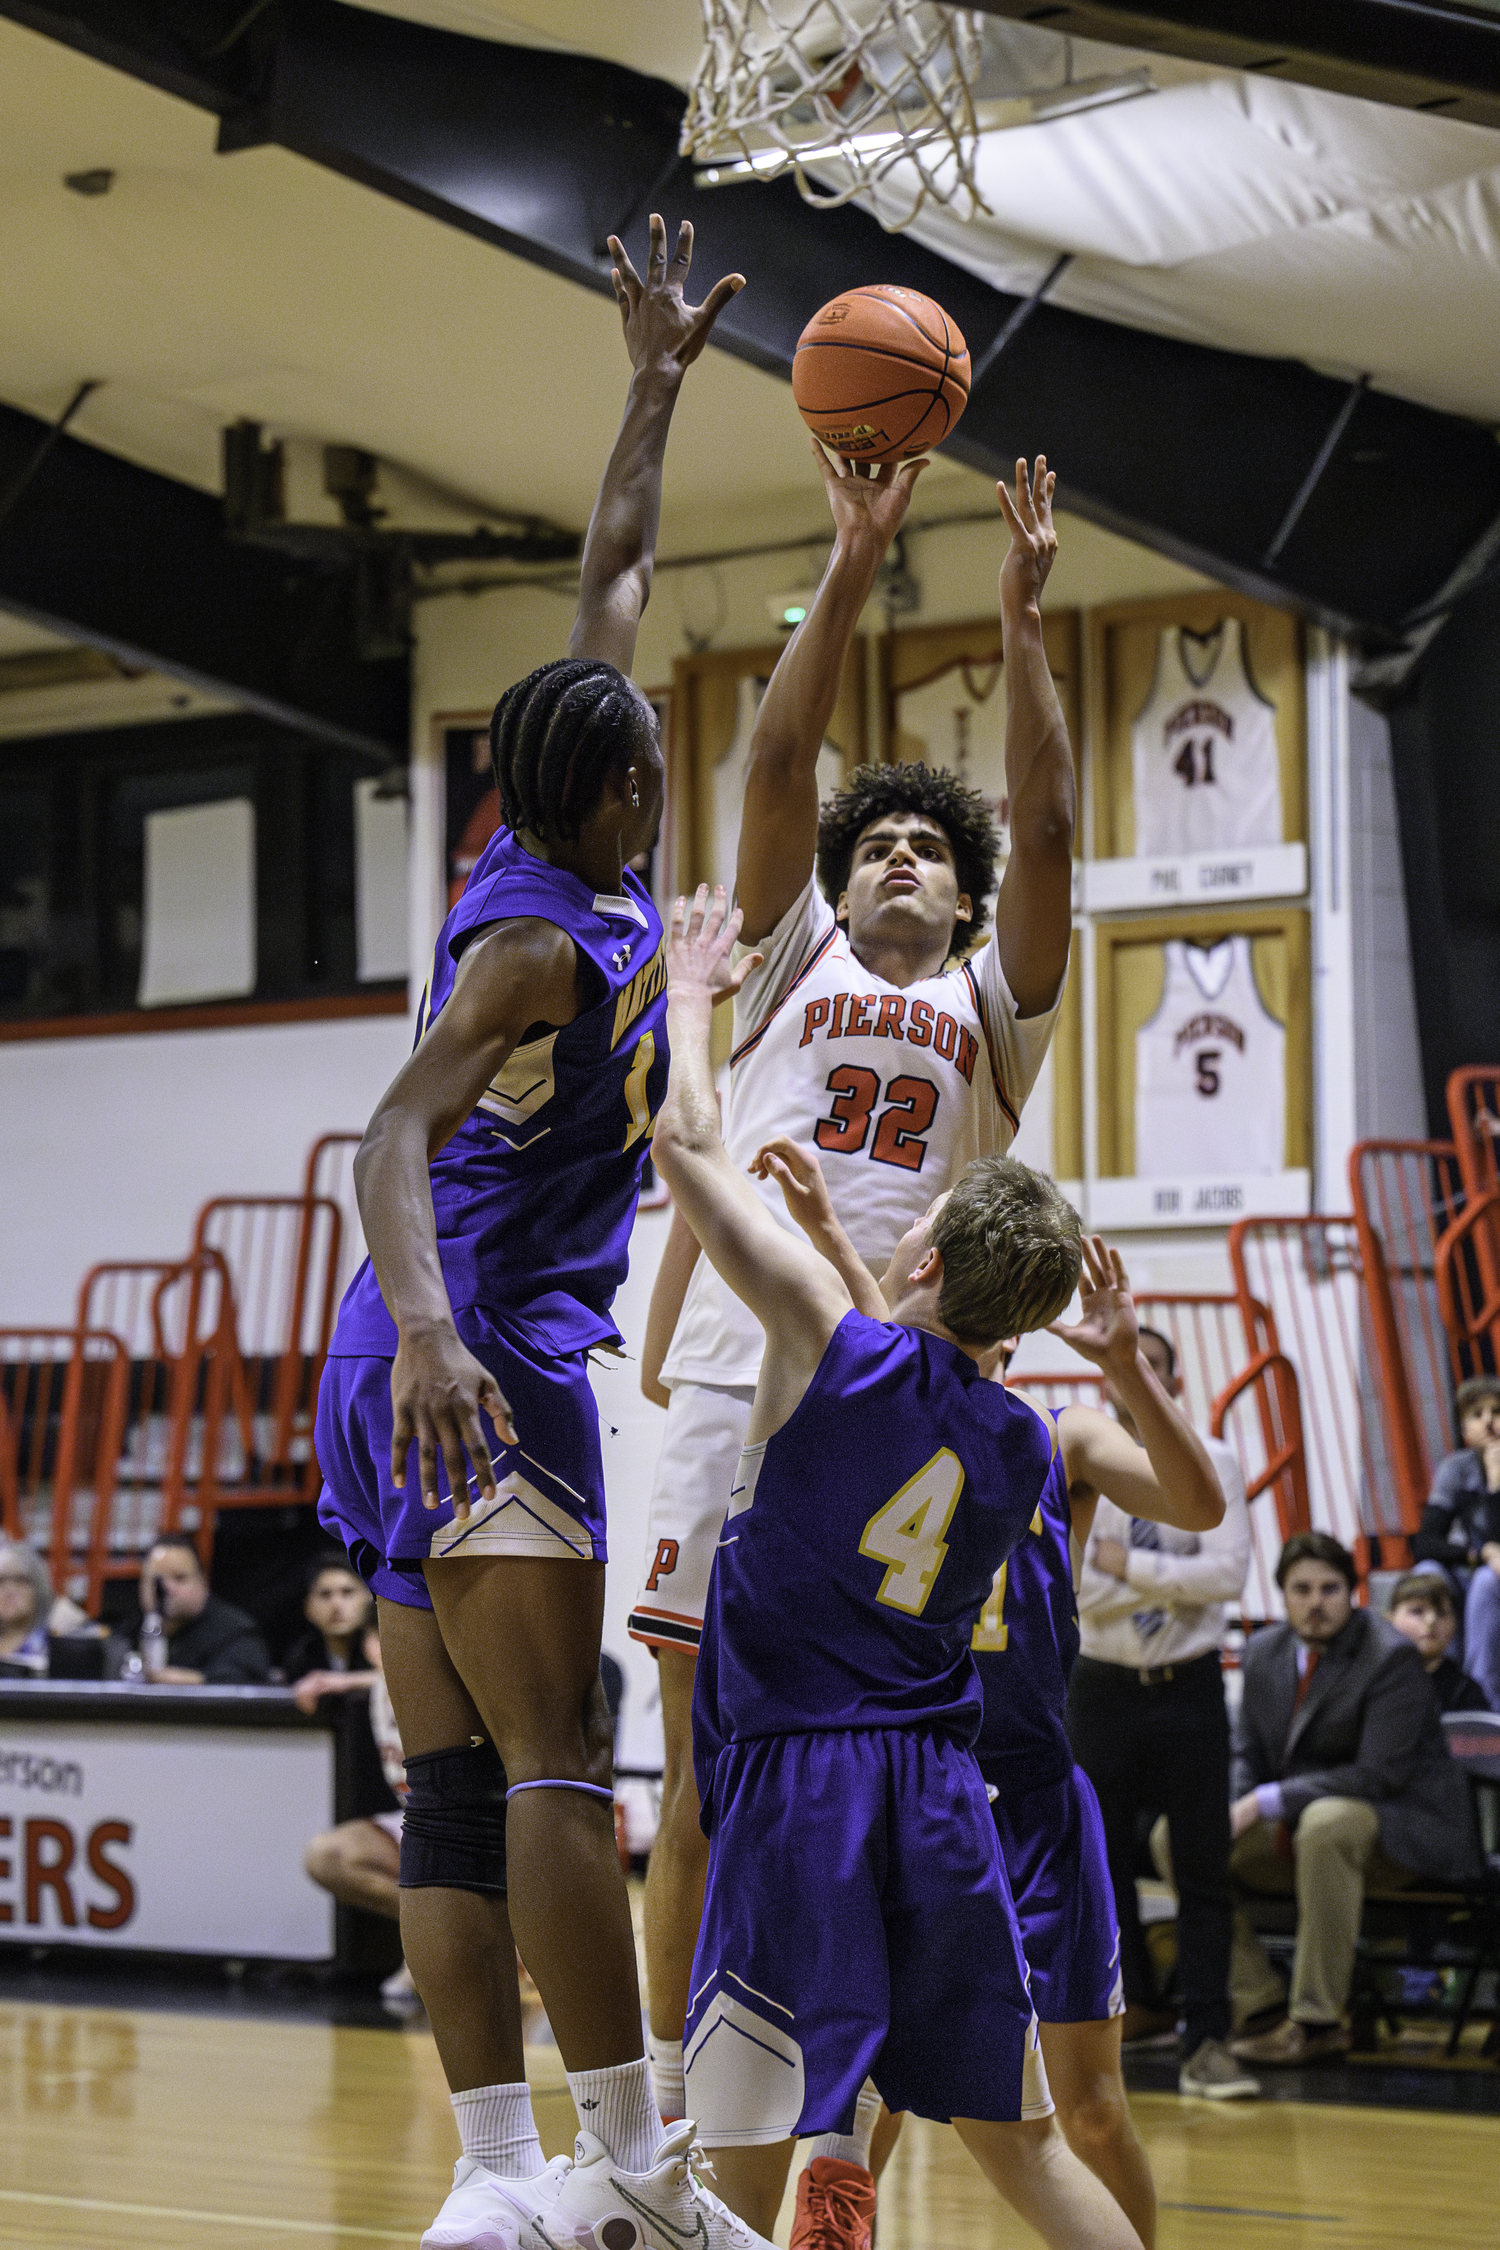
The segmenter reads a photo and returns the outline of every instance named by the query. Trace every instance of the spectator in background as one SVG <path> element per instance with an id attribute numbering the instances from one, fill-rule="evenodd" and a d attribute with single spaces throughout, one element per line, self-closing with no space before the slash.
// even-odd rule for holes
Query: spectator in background
<path id="1" fill-rule="evenodd" d="M 1464 1596 L 1462 1660 L 1493 1708 L 1500 1708 L 1500 1378 L 1478 1375 L 1458 1385 L 1455 1403 L 1463 1445 L 1439 1464 L 1419 1529 L 1411 1543 L 1418 1564 L 1444 1568 Z"/>
<path id="2" fill-rule="evenodd" d="M 1416 1646 L 1442 1712 L 1491 1709 L 1483 1689 L 1448 1653 L 1457 1635 L 1457 1617 L 1447 1577 L 1437 1571 L 1414 1571 L 1404 1574 L 1391 1589 L 1386 1612 L 1396 1629 Z"/>
<path id="3" fill-rule="evenodd" d="M 9 1672 L 45 1676 L 49 1667 L 49 1635 L 73 1632 L 88 1623 L 86 1613 L 66 1596 L 54 1596 L 45 1562 L 30 1545 L 0 1536 L 0 1662 Z"/>
<path id="4" fill-rule="evenodd" d="M 1404 1888 L 1425 1877 L 1441 1882 L 1473 1874 L 1471 1824 L 1465 1776 L 1447 1754 L 1434 1693 L 1416 1648 L 1384 1617 L 1352 1606 L 1357 1574 L 1352 1556 L 1331 1536 L 1309 1531 L 1286 1542 L 1277 1565 L 1287 1621 L 1254 1634 L 1244 1654 L 1242 1702 L 1236 1726 L 1231 1871 L 1243 1891 L 1296 1895 L 1296 1946 L 1286 2019 L 1269 2031 L 1233 2042 L 1236 2055 L 1256 2065 L 1296 2065 L 1345 2052 L 1351 2042 L 1343 2022 L 1365 1889 Z M 1244 1922 L 1236 1944 L 1236 1988 L 1249 2011 L 1279 1987 L 1263 1948 Z"/>
<path id="5" fill-rule="evenodd" d="M 365 1637 L 374 1620 L 374 1597 L 346 1557 L 331 1553 L 313 1562 L 302 1607 L 307 1626 L 286 1652 L 280 1668 L 284 1678 L 298 1685 L 309 1675 L 355 1674 L 367 1679 L 371 1668 L 364 1653 Z"/>
<path id="6" fill-rule="evenodd" d="M 139 1641 L 147 1678 L 166 1684 L 244 1685 L 265 1682 L 271 1673 L 268 1653 L 251 1616 L 212 1593 L 192 1539 L 173 1535 L 160 1537 L 149 1551 L 139 1582 L 143 1619 Z M 161 1658 L 153 1656 L 153 1646 L 161 1650 Z"/>
<path id="7" fill-rule="evenodd" d="M 297 1706 L 311 1715 L 325 1694 L 368 1690 L 370 1725 L 387 1787 L 395 1801 L 394 1808 L 374 1810 L 312 1837 L 304 1851 L 304 1866 L 309 1877 L 341 1903 L 399 1922 L 400 1839 L 407 1786 L 401 1742 L 382 1672 L 378 1633 L 368 1624 L 359 1637 L 359 1664 L 338 1673 L 310 1672 L 296 1683 Z M 399 2010 L 421 2005 L 405 1962 L 381 1984 L 381 1997 Z"/>
<path id="8" fill-rule="evenodd" d="M 1101 1495 L 1077 1591 L 1082 1648 L 1070 1684 L 1066 1716 L 1074 1753 L 1098 1794 L 1121 1933 L 1125 2041 L 1173 2035 L 1178 2011 L 1162 2007 L 1137 1908 L 1135 1861 L 1141 1815 L 1167 1815 L 1178 1903 L 1178 1963 L 1185 2017 L 1180 2091 L 1215 2098 L 1254 2096 L 1259 2085 L 1229 2054 L 1232 1907 L 1228 1868 L 1229 1733 L 1220 1659 L 1226 1605 L 1238 1601 L 1249 1566 L 1250 1538 L 1243 1477 L 1228 1445 L 1204 1438 L 1226 1501 L 1219 1527 L 1201 1536 L 1131 1518 Z M 1170 1340 L 1142 1326 L 1139 1345 L 1164 1388 L 1176 1399 L 1183 1387 Z M 1130 1416 L 1112 1395 L 1115 1414 L 1133 1436 Z"/>
<path id="9" fill-rule="evenodd" d="M 48 1623 L 53 1597 L 45 1563 L 28 1545 L 0 1539 L 0 1660 L 10 1669 L 46 1674 L 48 1663 Z"/>

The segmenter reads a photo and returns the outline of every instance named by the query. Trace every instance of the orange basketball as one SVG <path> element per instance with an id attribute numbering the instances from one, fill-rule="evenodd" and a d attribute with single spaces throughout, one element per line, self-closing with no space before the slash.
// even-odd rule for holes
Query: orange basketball
<path id="1" fill-rule="evenodd" d="M 942 442 L 952 432 L 968 400 L 971 360 L 962 334 L 938 304 L 918 291 L 894 285 L 876 285 L 849 290 L 827 303 L 803 329 L 793 361 L 793 396 L 810 430 L 832 450 L 853 461 L 880 463 L 912 457 Z"/>

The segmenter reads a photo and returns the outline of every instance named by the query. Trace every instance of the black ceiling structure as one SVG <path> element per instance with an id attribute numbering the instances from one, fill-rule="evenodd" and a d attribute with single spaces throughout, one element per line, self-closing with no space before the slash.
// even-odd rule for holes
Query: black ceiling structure
<path id="1" fill-rule="evenodd" d="M 1326 90 L 1492 126 L 1500 125 L 1500 20 L 1478 7 L 1446 4 L 1444 0 L 1058 0 L 969 0 L 989 14 L 1043 26 L 1055 32 L 1285 79 Z"/>
<path id="2" fill-rule="evenodd" d="M 1500 516 L 1500 448 L 1481 426 L 1290 362 L 1212 349 L 1037 303 L 1022 323 L 1019 300 L 853 209 L 810 210 L 788 182 L 699 190 L 676 148 L 684 97 L 675 86 L 593 58 L 508 47 L 321 0 L 247 8 L 242 0 L 0 0 L 1 13 L 216 112 L 223 152 L 274 143 L 601 293 L 609 293 L 607 234 L 640 232 L 649 207 L 695 220 L 700 277 L 739 267 L 752 283 L 719 320 L 716 345 L 783 378 L 808 315 L 843 286 L 876 278 L 914 286 L 942 300 L 988 367 L 949 450 L 990 475 L 1040 448 L 1056 463 L 1066 506 L 1235 586 L 1299 609 L 1375 649 L 1400 647 L 1402 625 L 1485 560 Z M 1337 9 L 1298 8 L 1317 21 L 1443 14 L 1392 0 L 1340 0 Z M 1035 7 L 1017 12 L 1052 23 L 1060 11 Z M 37 506 L 50 488 L 51 467 L 38 479 Z M 11 600 L 8 572 L 0 568 L 0 600 Z"/>
<path id="3" fill-rule="evenodd" d="M 128 665 L 161 669 L 302 732 L 358 751 L 382 767 L 406 755 L 410 724 L 409 671 L 406 657 L 362 658 L 359 573 L 301 564 L 226 535 L 221 504 L 208 495 L 54 431 L 29 415 L 0 405 L 0 605 L 68 639 L 105 650 Z"/>

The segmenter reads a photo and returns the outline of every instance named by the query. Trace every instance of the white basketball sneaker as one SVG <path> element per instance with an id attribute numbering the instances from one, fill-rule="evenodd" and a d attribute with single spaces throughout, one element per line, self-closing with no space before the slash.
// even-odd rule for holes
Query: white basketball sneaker
<path id="1" fill-rule="evenodd" d="M 714 2196 L 695 2174 L 694 2163 L 705 2163 L 692 2120 L 677 2123 L 659 2143 L 651 2170 L 635 2175 L 616 2167 L 604 2145 L 583 2130 L 577 2137 L 574 2163 L 552 2205 L 536 2225 L 551 2250 L 663 2250 L 770 2250 L 770 2246 Z"/>
<path id="2" fill-rule="evenodd" d="M 561 2186 L 572 2166 L 567 2158 L 556 2158 L 539 2174 L 526 2179 L 501 2179 L 470 2157 L 461 2157 L 455 2168 L 453 2188 L 433 2224 L 421 2238 L 421 2250 L 548 2250 L 548 2236 L 536 2224 L 537 2217 L 555 2203 Z"/>

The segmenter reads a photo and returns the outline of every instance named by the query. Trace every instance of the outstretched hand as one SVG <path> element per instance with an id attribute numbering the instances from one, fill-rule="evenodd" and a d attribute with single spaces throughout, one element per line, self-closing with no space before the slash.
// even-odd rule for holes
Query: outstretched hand
<path id="1" fill-rule="evenodd" d="M 714 1004 L 734 998 L 752 968 L 762 960 L 760 953 L 748 953 L 736 964 L 730 960 L 743 918 L 739 907 L 730 910 L 724 885 L 716 886 L 711 895 L 707 885 L 699 885 L 690 908 L 685 896 L 676 899 L 666 946 L 666 960 L 669 998 L 705 992 Z"/>
<path id="2" fill-rule="evenodd" d="M 678 377 L 700 354 L 723 307 L 745 286 L 745 277 L 737 272 L 719 280 L 699 307 L 688 306 L 683 296 L 692 260 L 694 232 L 691 222 L 681 223 L 675 252 L 668 264 L 665 225 L 659 213 L 650 217 L 650 248 L 644 280 L 637 272 L 619 237 L 610 236 L 607 243 L 614 262 L 611 278 L 632 363 L 636 368 L 653 367 Z"/>
<path id="3" fill-rule="evenodd" d="M 752 1176 L 773 1180 L 780 1186 L 790 1215 L 810 1237 L 831 1228 L 836 1222 L 826 1182 L 817 1155 L 785 1135 L 779 1135 L 762 1145 L 748 1166 Z"/>
<path id="4" fill-rule="evenodd" d="M 1108 1373 L 1128 1373 L 1135 1365 L 1139 1342 L 1139 1328 L 1129 1282 L 1120 1254 L 1096 1235 L 1083 1238 L 1083 1271 L 1080 1282 L 1081 1323 L 1072 1326 L 1059 1321 L 1050 1324 L 1049 1332 Z"/>
<path id="5" fill-rule="evenodd" d="M 1057 476 L 1047 468 L 1046 457 L 1038 454 L 1033 473 L 1024 458 L 1017 458 L 1014 497 L 1004 482 L 997 483 L 997 495 L 1011 534 L 1011 544 L 1000 569 L 999 586 L 1002 607 L 1009 601 L 1024 606 L 1037 606 L 1057 552 L 1058 544 L 1051 511 Z"/>
<path id="6" fill-rule="evenodd" d="M 930 463 L 926 457 L 878 466 L 871 475 L 861 474 L 858 464 L 829 453 L 816 437 L 810 439 L 824 482 L 837 536 L 843 541 L 860 540 L 876 543 L 882 557 L 903 523 L 917 478 Z"/>

